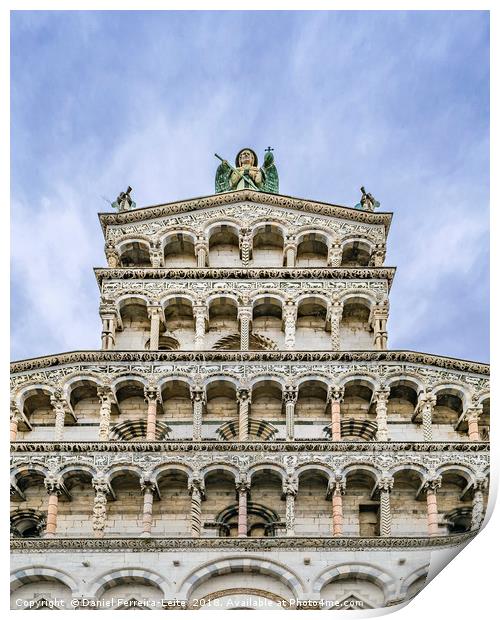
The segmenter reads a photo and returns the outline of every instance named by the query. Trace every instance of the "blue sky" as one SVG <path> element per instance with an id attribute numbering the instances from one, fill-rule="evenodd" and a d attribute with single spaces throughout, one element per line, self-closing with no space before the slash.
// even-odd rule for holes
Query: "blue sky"
<path id="1" fill-rule="evenodd" d="M 487 12 L 44 12 L 12 12 L 11 29 L 12 359 L 18 359 L 69 350 L 100 348 L 99 298 L 92 267 L 104 265 L 103 240 L 96 212 L 110 210 L 103 197 L 112 199 L 130 183 L 139 207 L 212 193 L 216 165 L 214 151 L 232 159 L 241 146 L 251 145 L 261 154 L 265 146 L 273 145 L 280 176 L 280 191 L 286 194 L 353 206 L 359 199 L 359 187 L 364 184 L 381 203 L 381 209 L 394 212 L 386 264 L 399 267 L 390 297 L 389 348 L 410 349 L 481 361 L 489 358 L 489 210 L 489 24 Z"/>

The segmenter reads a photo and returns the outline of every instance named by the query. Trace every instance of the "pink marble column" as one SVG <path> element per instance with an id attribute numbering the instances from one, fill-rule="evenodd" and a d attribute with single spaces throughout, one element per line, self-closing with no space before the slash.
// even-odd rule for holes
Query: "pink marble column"
<path id="1" fill-rule="evenodd" d="M 437 477 L 437 478 L 427 481 L 424 486 L 427 498 L 427 508 L 428 530 L 429 537 L 438 535 L 438 518 L 437 495 L 437 490 L 441 485 L 441 477 Z"/>
<path id="2" fill-rule="evenodd" d="M 341 404 L 343 397 L 343 388 L 333 387 L 330 390 L 330 396 L 331 418 L 332 422 L 331 431 L 331 437 L 332 441 L 341 441 Z"/>
<path id="3" fill-rule="evenodd" d="M 45 484 L 48 494 L 47 520 L 46 524 L 45 535 L 47 537 L 51 537 L 55 536 L 57 528 L 58 500 L 60 493 L 61 495 L 62 489 L 60 483 L 53 480 L 46 479 Z"/>
<path id="4" fill-rule="evenodd" d="M 333 532 L 333 537 L 342 536 L 343 530 L 343 501 L 342 496 L 345 492 L 345 482 L 341 479 L 336 479 L 331 483 L 332 495 Z"/>
<path id="5" fill-rule="evenodd" d="M 156 426 L 157 404 L 159 397 L 157 388 L 153 386 L 148 386 L 145 390 L 145 399 L 148 405 L 147 418 L 146 441 L 154 441 L 156 438 Z"/>
<path id="6" fill-rule="evenodd" d="M 470 441 L 480 441 L 479 424 L 479 419 L 482 412 L 482 405 L 474 407 L 470 407 L 467 412 L 465 418 L 468 424 L 468 436 Z"/>

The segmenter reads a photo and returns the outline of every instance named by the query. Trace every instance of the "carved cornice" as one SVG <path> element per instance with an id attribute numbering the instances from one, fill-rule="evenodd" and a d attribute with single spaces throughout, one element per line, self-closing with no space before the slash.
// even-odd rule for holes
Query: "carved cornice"
<path id="1" fill-rule="evenodd" d="M 392 213 L 382 212 L 376 213 L 338 205 L 278 194 L 268 194 L 251 190 L 238 190 L 238 191 L 193 198 L 187 200 L 155 205 L 116 213 L 100 213 L 99 218 L 103 232 L 106 236 L 106 227 L 113 225 L 120 225 L 189 212 L 204 209 L 229 205 L 244 201 L 335 217 L 347 220 L 372 224 L 383 224 L 387 234 L 392 218 Z"/>
<path id="2" fill-rule="evenodd" d="M 231 279 L 289 279 L 293 280 L 308 279 L 361 280 L 387 280 L 390 288 L 396 271 L 395 267 L 344 268 L 324 267 L 289 268 L 269 268 L 265 267 L 259 268 L 255 267 L 245 268 L 191 268 L 93 268 L 99 286 L 103 280 L 126 280 L 159 279 L 163 280 L 192 279 L 220 280 Z"/>
<path id="3" fill-rule="evenodd" d="M 223 537 L 219 538 L 130 538 L 61 538 L 57 537 L 41 539 L 32 538 L 28 539 L 16 538 L 11 540 L 11 550 L 18 553 L 29 552 L 64 552 L 70 550 L 82 550 L 102 552 L 115 552 L 175 551 L 196 551 L 202 549 L 245 551 L 282 550 L 310 549 L 315 550 L 357 550 L 380 549 L 384 550 L 403 549 L 443 548 L 460 546 L 470 541 L 477 532 L 456 535 L 428 537 L 384 537 L 370 538 L 348 537 L 330 537 L 236 538 Z"/>
<path id="4" fill-rule="evenodd" d="M 64 442 L 36 441 L 18 441 L 11 443 L 11 451 L 15 453 L 58 452 L 84 453 L 99 452 L 173 452 L 192 453 L 215 452 L 285 453 L 306 452 L 351 452 L 372 453 L 385 452 L 389 453 L 402 452 L 489 452 L 489 444 L 485 442 L 359 442 L 352 441 L 336 442 L 297 440 L 292 442 L 278 441 L 265 442 L 265 448 L 260 441 L 231 442 L 211 441 L 195 442 L 191 440 L 173 440 L 171 441 L 136 441 L 132 442 L 122 441 L 103 442 L 95 441 Z"/>
<path id="5" fill-rule="evenodd" d="M 11 373 L 18 373 L 68 364 L 87 362 L 95 363 L 118 362 L 122 363 L 131 362 L 151 362 L 155 363 L 166 362 L 317 362 L 384 362 L 413 363 L 489 376 L 489 365 L 482 363 L 405 350 L 376 351 L 202 351 L 117 351 L 87 350 L 89 351 L 74 351 L 11 362 Z"/>

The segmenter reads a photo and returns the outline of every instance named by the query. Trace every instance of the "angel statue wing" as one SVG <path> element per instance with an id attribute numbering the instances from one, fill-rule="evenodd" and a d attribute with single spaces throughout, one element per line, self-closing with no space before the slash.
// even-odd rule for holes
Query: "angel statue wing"
<path id="1" fill-rule="evenodd" d="M 216 171 L 215 182 L 215 193 L 218 193 L 230 191 L 231 189 L 230 181 L 231 171 L 230 167 L 223 161 L 218 167 Z"/>
<path id="2" fill-rule="evenodd" d="M 276 166 L 274 162 L 274 156 L 272 152 L 268 151 L 265 155 L 264 160 L 264 164 L 262 168 L 264 175 L 264 183 L 262 188 L 264 192 L 271 193 L 279 193 L 279 181 L 278 172 Z"/>

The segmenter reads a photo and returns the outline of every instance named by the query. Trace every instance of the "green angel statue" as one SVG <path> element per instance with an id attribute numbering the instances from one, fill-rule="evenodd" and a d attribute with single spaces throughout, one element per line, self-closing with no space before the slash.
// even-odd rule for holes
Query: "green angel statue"
<path id="1" fill-rule="evenodd" d="M 221 164 L 217 167 L 215 182 L 215 192 L 218 193 L 247 188 L 270 193 L 278 193 L 279 189 L 279 182 L 277 169 L 274 162 L 273 149 L 268 147 L 265 153 L 263 166 L 259 168 L 257 154 L 251 148 L 244 148 L 237 154 L 234 167 L 216 153 L 216 157 L 221 160 Z"/>

